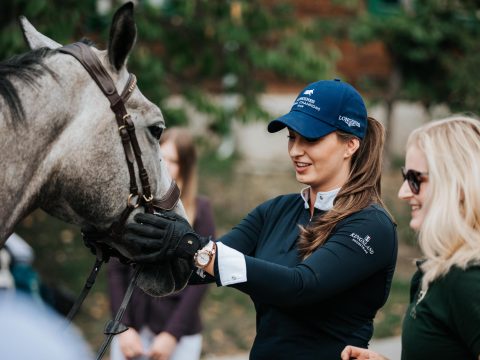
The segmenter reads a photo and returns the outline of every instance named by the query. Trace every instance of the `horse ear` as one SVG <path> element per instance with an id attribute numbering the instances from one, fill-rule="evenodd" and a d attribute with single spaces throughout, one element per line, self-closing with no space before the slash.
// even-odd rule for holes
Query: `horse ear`
<path id="1" fill-rule="evenodd" d="M 137 31 L 135 21 L 133 15 L 133 2 L 129 2 L 125 4 L 115 12 L 112 22 L 108 47 L 108 57 L 111 64 L 117 71 L 120 70 L 125 63 L 127 57 L 134 45 L 136 38 Z"/>
<path id="2" fill-rule="evenodd" d="M 23 34 L 26 41 L 31 50 L 37 49 L 43 47 L 47 47 L 53 49 L 61 47 L 62 45 L 58 43 L 37 31 L 33 25 L 23 16 L 20 16 L 19 19 Z"/>

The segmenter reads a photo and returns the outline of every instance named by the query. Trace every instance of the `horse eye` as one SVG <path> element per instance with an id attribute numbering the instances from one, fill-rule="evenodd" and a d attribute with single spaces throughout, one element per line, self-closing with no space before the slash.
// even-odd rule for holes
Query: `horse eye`
<path id="1" fill-rule="evenodd" d="M 152 135 L 153 136 L 158 140 L 159 140 L 162 134 L 163 130 L 163 128 L 157 125 L 153 125 L 148 127 L 149 130 Z"/>

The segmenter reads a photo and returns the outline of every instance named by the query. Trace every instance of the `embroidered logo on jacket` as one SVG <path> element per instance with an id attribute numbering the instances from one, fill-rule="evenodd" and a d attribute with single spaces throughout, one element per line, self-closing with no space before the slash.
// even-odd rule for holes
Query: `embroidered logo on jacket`
<path id="1" fill-rule="evenodd" d="M 374 251 L 372 247 L 368 245 L 368 244 L 371 239 L 372 238 L 368 235 L 364 236 L 366 237 L 361 237 L 361 236 L 355 233 L 351 233 L 350 235 L 354 243 L 361 247 L 363 251 L 367 254 L 374 254 Z"/>

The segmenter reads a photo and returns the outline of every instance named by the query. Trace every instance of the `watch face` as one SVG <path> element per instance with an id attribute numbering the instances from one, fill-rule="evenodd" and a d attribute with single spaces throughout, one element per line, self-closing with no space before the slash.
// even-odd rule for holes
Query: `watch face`
<path id="1" fill-rule="evenodd" d="M 208 253 L 204 252 L 199 252 L 197 257 L 197 261 L 199 265 L 204 266 L 205 266 L 209 263 L 210 259 L 210 257 Z"/>

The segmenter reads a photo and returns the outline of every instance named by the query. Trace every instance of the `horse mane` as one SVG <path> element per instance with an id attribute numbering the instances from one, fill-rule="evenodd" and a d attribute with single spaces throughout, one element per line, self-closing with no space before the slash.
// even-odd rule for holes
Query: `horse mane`
<path id="1" fill-rule="evenodd" d="M 52 54 L 55 51 L 45 47 L 41 48 L 22 54 L 14 56 L 0 63 L 0 96 L 4 99 L 11 114 L 14 125 L 16 121 L 20 122 L 24 121 L 24 111 L 21 100 L 16 89 L 11 81 L 11 77 L 15 77 L 23 81 L 29 85 L 35 85 L 36 79 L 41 76 L 46 72 L 54 75 L 52 71 L 43 62 L 44 59 Z"/>
<path id="2" fill-rule="evenodd" d="M 42 47 L 19 55 L 16 55 L 4 61 L 0 62 L 0 95 L 5 101 L 10 112 L 13 126 L 18 122 L 23 122 L 25 118 L 25 114 L 21 100 L 16 89 L 11 82 L 11 78 L 15 77 L 26 83 L 27 85 L 34 86 L 37 79 L 47 73 L 56 79 L 56 74 L 47 66 L 43 63 L 45 59 L 58 51 L 54 49 L 50 49 L 46 47 Z M 82 39 L 81 42 L 91 46 L 93 42 L 87 39 Z"/>

